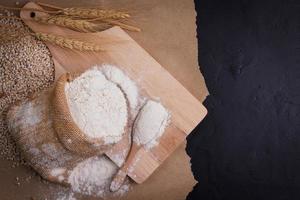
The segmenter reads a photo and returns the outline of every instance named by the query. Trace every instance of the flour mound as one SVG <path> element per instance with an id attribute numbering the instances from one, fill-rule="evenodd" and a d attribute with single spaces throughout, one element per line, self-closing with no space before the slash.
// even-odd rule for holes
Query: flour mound
<path id="1" fill-rule="evenodd" d="M 96 156 L 85 160 L 78 164 L 72 171 L 69 176 L 68 181 L 71 186 L 73 191 L 76 192 L 87 195 L 103 197 L 109 189 L 110 184 L 113 176 L 117 171 L 117 166 L 107 158 L 103 156 Z"/>
<path id="2" fill-rule="evenodd" d="M 101 71 L 95 67 L 85 72 L 71 82 L 66 84 L 65 91 L 69 108 L 73 119 L 84 134 L 91 138 L 103 138 L 106 144 L 115 143 L 121 139 L 128 119 L 127 104 L 126 97 L 120 88 L 114 83 L 108 80 Z"/>
<path id="3" fill-rule="evenodd" d="M 104 65 L 102 65 L 100 69 L 106 77 L 109 80 L 120 86 L 126 95 L 126 97 L 128 100 L 132 115 L 136 115 L 138 103 L 139 103 L 139 98 L 138 90 L 136 85 L 123 71 L 112 65 L 106 64 Z"/>

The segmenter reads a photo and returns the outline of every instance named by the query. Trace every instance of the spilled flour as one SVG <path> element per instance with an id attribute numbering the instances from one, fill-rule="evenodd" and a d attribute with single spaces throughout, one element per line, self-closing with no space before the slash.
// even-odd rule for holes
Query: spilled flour
<path id="1" fill-rule="evenodd" d="M 113 177 L 116 173 L 118 168 L 114 163 L 104 156 L 96 156 L 85 160 L 77 165 L 72 171 L 69 176 L 68 181 L 71 186 L 73 191 L 86 195 L 101 197 L 104 197 L 109 191 L 109 187 Z M 124 185 L 121 190 L 128 190 L 130 186 Z"/>
<path id="2" fill-rule="evenodd" d="M 74 195 L 74 193 L 71 192 L 67 193 L 62 193 L 60 194 L 59 192 L 58 197 L 55 198 L 55 200 L 77 200 Z"/>
<path id="3" fill-rule="evenodd" d="M 112 135 L 108 133 L 116 132 L 115 136 L 121 135 L 126 122 L 130 116 L 135 120 L 133 127 L 133 138 L 136 143 L 144 146 L 149 149 L 157 145 L 160 138 L 169 122 L 170 115 L 163 105 L 158 102 L 150 100 L 147 101 L 140 110 L 140 100 L 137 87 L 134 82 L 119 69 L 110 65 L 103 65 L 97 66 L 87 71 L 73 81 L 66 87 L 66 91 L 72 116 L 75 118 L 75 122 L 82 121 L 79 125 L 89 136 L 94 137 L 98 136 L 106 138 Z M 96 156 L 87 159 L 81 162 L 70 172 L 68 180 L 74 192 L 94 196 L 103 197 L 107 195 L 112 178 L 116 174 L 118 167 L 110 160 L 104 156 Z M 116 156 L 117 160 L 123 160 L 126 156 L 128 152 L 124 151 Z M 129 186 L 124 184 L 118 192 L 125 193 L 129 190 Z M 127 116 L 125 109 L 129 112 Z M 60 169 L 54 172 L 60 172 Z"/>
<path id="4" fill-rule="evenodd" d="M 168 111 L 163 107 L 163 105 L 157 102 L 150 100 L 148 100 L 144 106 L 143 106 L 136 119 L 133 130 L 133 141 L 139 145 L 145 145 L 146 148 L 151 148 L 157 145 L 157 140 L 161 137 L 164 132 L 165 129 L 169 122 L 170 115 Z"/>
<path id="5" fill-rule="evenodd" d="M 70 109 L 71 115 L 75 122 L 84 133 L 91 138 L 103 138 L 106 144 L 115 143 L 121 139 L 128 120 L 127 105 L 125 96 L 120 88 L 114 83 L 106 79 L 102 72 L 96 68 L 92 68 L 81 75 L 71 82 L 66 84 L 65 89 L 68 104 Z"/>
<path id="6" fill-rule="evenodd" d="M 128 76 L 115 66 L 109 65 L 103 65 L 99 66 L 95 66 L 81 75 L 65 86 L 65 91 L 72 118 L 81 130 L 88 136 L 92 138 L 103 138 L 106 143 L 117 143 L 122 137 L 126 126 L 130 117 L 135 118 L 137 113 L 140 99 L 137 86 Z M 118 167 L 110 160 L 104 156 L 96 156 L 87 159 L 77 164 L 75 168 L 70 172 L 68 180 L 74 192 L 86 195 L 101 197 L 107 196 L 109 194 L 109 187 L 112 178 L 117 171 Z M 128 151 L 125 149 L 115 156 L 119 164 L 124 161 L 127 155 Z M 111 195 L 122 195 L 129 190 L 129 184 L 124 184 L 118 192 Z M 52 174 L 60 174 L 63 170 L 55 169 Z"/>
<path id="7" fill-rule="evenodd" d="M 129 142 L 133 136 L 133 141 L 140 145 L 144 145 L 145 149 L 150 149 L 157 145 L 169 122 L 170 114 L 166 108 L 160 103 L 146 98 L 142 100 L 136 85 L 128 76 L 115 66 L 109 65 L 104 65 L 100 66 L 96 66 L 85 72 L 71 82 L 66 84 L 65 91 L 69 108 L 73 119 L 80 129 L 90 138 L 103 138 L 106 143 L 116 143 L 121 139 L 125 131 L 130 131 L 134 135 L 128 134 Z M 31 165 L 46 179 L 51 178 L 60 183 L 69 183 L 71 187 L 68 188 L 69 192 L 60 194 L 56 200 L 74 200 L 79 196 L 89 196 L 105 198 L 125 195 L 130 188 L 130 183 L 128 178 L 120 189 L 114 193 L 110 192 L 109 189 L 112 179 L 119 169 L 117 165 L 121 166 L 128 154 L 130 143 L 127 148 L 121 149 L 118 153 L 111 157 L 115 162 L 111 161 L 108 157 L 101 155 L 90 157 L 83 157 L 65 149 L 57 138 L 53 128 L 51 115 L 49 111 L 50 105 L 50 97 L 52 93 L 48 91 L 47 95 L 42 95 L 38 98 L 19 105 L 12 122 L 15 123 L 22 123 L 14 125 L 14 131 L 16 135 L 21 134 L 26 136 L 24 141 L 21 145 L 27 154 Z M 138 157 L 129 170 L 133 170 L 142 158 Z M 22 117 L 22 121 L 14 120 Z M 36 131 L 31 131 L 34 126 Z M 45 171 L 47 176 L 43 175 Z"/>

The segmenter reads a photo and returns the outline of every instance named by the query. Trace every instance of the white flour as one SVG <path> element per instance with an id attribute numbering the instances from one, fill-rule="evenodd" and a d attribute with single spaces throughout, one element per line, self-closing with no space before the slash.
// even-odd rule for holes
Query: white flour
<path id="1" fill-rule="evenodd" d="M 29 127 L 34 126 L 42 121 L 42 113 L 40 107 L 33 107 L 35 106 L 31 103 L 33 102 L 25 102 L 27 103 L 23 103 L 19 110 L 16 113 L 16 118 L 22 118 L 23 120 L 23 126 L 25 127 Z M 31 116 L 29 117 L 24 117 L 22 116 Z"/>
<path id="2" fill-rule="evenodd" d="M 158 102 L 145 99 L 145 103 L 137 116 L 137 113 L 141 106 L 142 102 L 136 85 L 127 75 L 117 68 L 111 65 L 104 65 L 102 66 L 97 66 L 85 72 L 70 83 L 66 84 L 65 89 L 67 99 L 71 114 L 75 122 L 82 131 L 88 136 L 92 138 L 103 138 L 106 143 L 113 143 L 117 142 L 121 139 L 128 121 L 130 112 L 132 118 L 136 118 L 133 128 L 133 141 L 140 145 L 144 145 L 148 149 L 154 147 L 164 132 L 166 127 L 169 123 L 170 115 L 164 106 Z M 124 184 L 119 191 L 113 194 L 109 193 L 109 186 L 119 167 L 105 156 L 97 156 L 89 158 L 77 164 L 73 169 L 65 168 L 65 162 L 71 159 L 65 151 L 63 147 L 59 148 L 53 143 L 47 143 L 42 140 L 42 142 L 36 141 L 32 144 L 38 143 L 42 143 L 39 149 L 34 145 L 28 150 L 42 162 L 42 166 L 46 166 L 50 169 L 50 175 L 59 178 L 60 181 L 66 180 L 71 186 L 72 193 L 62 195 L 59 199 L 75 200 L 74 192 L 89 196 L 105 197 L 111 195 L 115 196 L 122 195 L 129 190 L 129 183 Z M 37 106 L 30 110 L 30 104 L 26 108 L 26 112 L 31 112 L 35 115 L 26 121 L 26 125 L 38 124 L 41 119 L 41 109 L 37 113 Z M 125 149 L 113 158 L 119 166 L 123 163 L 128 151 Z M 132 170 L 141 158 L 137 158 L 129 170 Z M 45 157 L 45 161 L 39 157 Z M 24 113 L 29 116 L 29 113 Z"/>
<path id="3" fill-rule="evenodd" d="M 68 191 L 62 192 L 64 191 L 58 193 L 56 198 L 54 199 L 59 200 L 77 200 L 76 197 L 75 197 L 73 192 Z"/>
<path id="4" fill-rule="evenodd" d="M 122 166 L 122 165 L 124 162 L 126 158 L 128 151 L 128 149 L 123 149 L 123 151 L 122 151 L 117 154 L 112 154 L 110 155 L 110 159 L 112 159 L 118 166 Z"/>
<path id="5" fill-rule="evenodd" d="M 120 86 L 126 95 L 126 97 L 128 100 L 131 111 L 131 112 L 134 116 L 136 113 L 136 109 L 138 105 L 139 101 L 138 95 L 138 90 L 136 84 L 126 75 L 119 69 L 116 67 L 115 66 L 106 64 L 107 65 L 102 65 L 100 69 L 106 77 L 109 80 Z"/>
<path id="6" fill-rule="evenodd" d="M 111 182 L 113 176 L 117 171 L 117 166 L 107 158 L 103 156 L 96 156 L 85 160 L 77 165 L 72 171 L 69 176 L 68 181 L 71 185 L 73 191 L 76 192 L 87 195 L 97 196 L 101 197 L 106 195 L 104 194 L 109 190 L 109 186 Z"/>
<path id="7" fill-rule="evenodd" d="M 145 145 L 146 148 L 151 148 L 157 145 L 157 141 L 162 135 L 165 129 L 168 124 L 170 116 L 168 112 L 160 103 L 150 100 L 146 102 L 146 103 L 142 108 L 138 115 L 134 125 L 133 134 L 133 140 L 139 145 Z"/>
<path id="8" fill-rule="evenodd" d="M 121 89 L 114 83 L 106 79 L 102 72 L 96 68 L 92 68 L 82 74 L 70 83 L 66 84 L 65 89 L 68 104 L 70 109 L 71 115 L 75 122 L 84 133 L 91 138 L 103 138 L 106 144 L 118 142 L 122 137 L 128 118 L 126 98 Z"/>
<path id="9" fill-rule="evenodd" d="M 66 170 L 65 168 L 55 168 L 51 170 L 50 174 L 53 176 L 58 176 L 63 174 L 67 171 Z"/>

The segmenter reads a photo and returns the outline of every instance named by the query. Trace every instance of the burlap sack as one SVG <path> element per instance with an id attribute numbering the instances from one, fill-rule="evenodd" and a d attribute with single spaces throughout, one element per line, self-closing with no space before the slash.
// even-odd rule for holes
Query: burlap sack
<path id="1" fill-rule="evenodd" d="M 9 111 L 7 117 L 7 122 L 11 133 L 27 162 L 45 179 L 54 182 L 67 184 L 68 174 L 78 162 L 85 159 L 65 149 L 58 139 L 53 127 L 51 109 L 52 109 L 51 105 L 52 89 L 40 93 L 39 95 L 12 107 Z"/>
<path id="2" fill-rule="evenodd" d="M 78 77 L 78 74 L 70 74 L 68 73 L 61 76 L 58 80 L 54 90 L 54 96 L 52 104 L 53 104 L 53 124 L 56 131 L 60 140 L 64 145 L 68 149 L 80 155 L 98 155 L 108 150 L 112 147 L 112 144 L 104 144 L 104 141 L 101 139 L 93 139 L 86 136 L 80 129 L 74 121 L 71 115 L 68 105 L 65 93 L 65 87 L 66 83 L 71 81 Z"/>

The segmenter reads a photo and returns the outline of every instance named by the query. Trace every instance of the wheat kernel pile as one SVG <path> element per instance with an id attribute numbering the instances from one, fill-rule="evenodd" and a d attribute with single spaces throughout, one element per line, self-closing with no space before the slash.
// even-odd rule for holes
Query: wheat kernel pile
<path id="1" fill-rule="evenodd" d="M 54 68 L 50 53 L 46 46 L 40 41 L 39 41 L 29 34 L 14 40 L 0 43 L 0 92 L 1 96 L 0 103 L 0 110 L 5 109 L 10 104 L 18 100 L 20 100 L 26 97 L 30 94 L 45 88 L 51 84 L 54 80 Z M 19 28 L 23 32 L 29 32 L 29 30 L 22 22 L 12 19 L 1 19 L 0 24 L 8 25 L 12 25 Z M 0 27 L 1 29 L 6 27 Z"/>
<path id="2" fill-rule="evenodd" d="M 51 85 L 54 80 L 54 65 L 48 48 L 40 41 L 29 34 L 26 35 L 13 40 L 3 41 L 0 42 L 0 158 L 21 162 L 19 151 L 9 133 L 5 120 L 6 116 L 6 112 L 9 106 L 10 105 L 25 98 L 32 93 L 39 91 Z M 15 26 L 21 32 L 30 33 L 30 30 L 20 21 L 13 19 L 0 19 L 0 29 L 8 28 L 6 25 Z M 13 16 L 13 14 L 6 11 L 0 15 Z"/>

